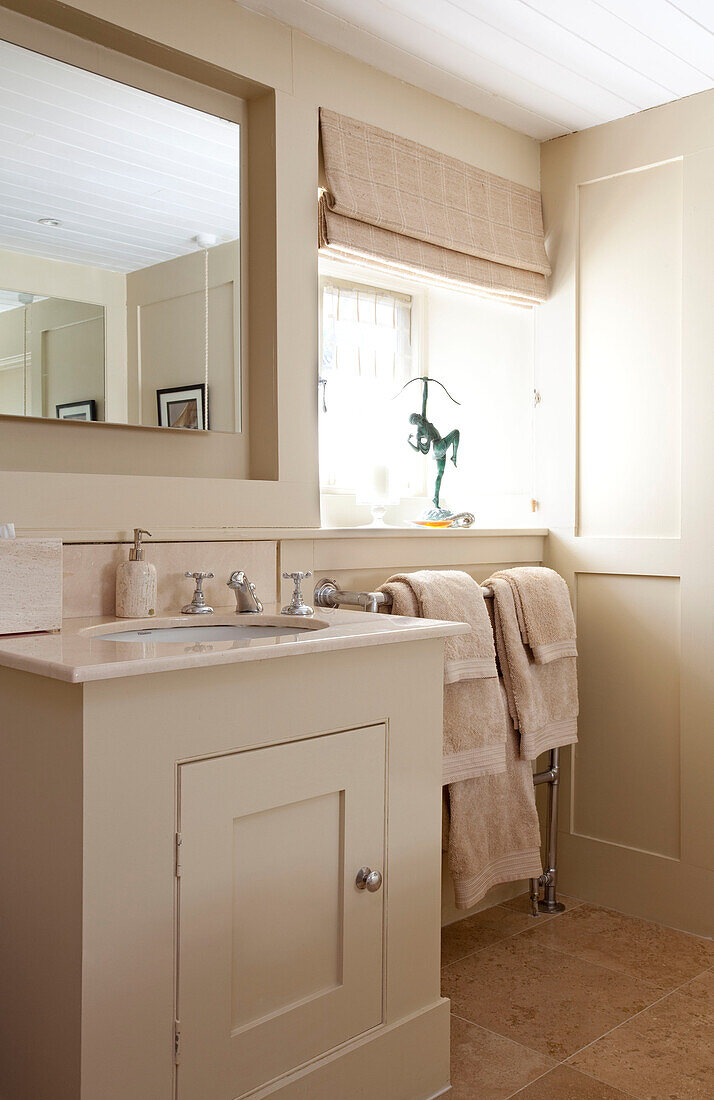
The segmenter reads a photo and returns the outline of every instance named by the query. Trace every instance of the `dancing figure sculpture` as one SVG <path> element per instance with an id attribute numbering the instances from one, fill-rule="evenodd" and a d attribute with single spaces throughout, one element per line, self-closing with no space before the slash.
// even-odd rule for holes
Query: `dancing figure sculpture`
<path id="1" fill-rule="evenodd" d="M 427 456 L 431 450 L 436 461 L 437 469 L 433 501 L 436 512 L 446 516 L 451 514 L 440 507 L 440 491 L 448 453 L 451 448 L 451 460 L 456 467 L 460 435 L 459 429 L 453 429 L 443 438 L 435 425 L 427 418 L 427 409 L 429 382 L 435 383 L 441 387 L 455 404 L 460 405 L 438 380 L 424 376 L 419 376 L 409 380 L 402 388 L 401 392 L 412 382 L 418 381 L 422 382 L 422 404 L 421 413 L 412 413 L 409 418 L 410 423 L 417 429 L 407 440 L 411 448 Z"/>

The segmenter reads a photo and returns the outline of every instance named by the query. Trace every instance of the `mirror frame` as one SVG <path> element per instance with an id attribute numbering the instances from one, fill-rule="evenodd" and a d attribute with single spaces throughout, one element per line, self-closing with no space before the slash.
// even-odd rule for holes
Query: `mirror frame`
<path id="1" fill-rule="evenodd" d="M 17 0 L 20 11 L 0 7 L 0 36 L 19 45 L 129 83 L 130 70 L 145 89 L 181 100 L 188 86 L 199 110 L 241 98 L 246 117 L 242 148 L 248 167 L 242 173 L 244 231 L 242 254 L 243 359 L 242 380 L 244 419 L 242 434 L 162 431 L 151 427 L 0 417 L 0 500 L 21 533 L 65 533 L 73 541 L 110 541 L 121 538 L 139 522 L 170 537 L 229 538 L 249 530 L 320 526 L 317 471 L 317 409 L 314 386 L 317 352 L 316 297 L 317 275 L 314 206 L 306 198 L 317 194 L 318 132 L 317 101 L 309 90 L 293 90 L 291 32 L 286 26 L 268 23 L 237 5 L 208 0 L 202 24 L 206 35 L 197 44 L 193 0 L 177 0 L 171 27 L 163 28 L 149 7 L 117 10 L 115 4 L 97 5 L 106 20 L 55 0 Z M 273 85 L 243 76 L 240 69 L 267 77 Z"/>

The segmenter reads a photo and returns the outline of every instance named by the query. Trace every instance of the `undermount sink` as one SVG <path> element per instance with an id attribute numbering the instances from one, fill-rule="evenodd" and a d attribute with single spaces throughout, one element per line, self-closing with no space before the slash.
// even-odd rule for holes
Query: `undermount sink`
<path id="1" fill-rule="evenodd" d="M 123 642 L 151 641 L 163 643 L 185 643 L 189 641 L 237 641 L 285 636 L 292 636 L 320 629 L 318 625 L 305 626 L 288 623 L 277 625 L 256 623 L 246 624 L 216 624 L 212 625 L 187 622 L 186 625 L 113 631 L 94 635 L 99 640 Z"/>

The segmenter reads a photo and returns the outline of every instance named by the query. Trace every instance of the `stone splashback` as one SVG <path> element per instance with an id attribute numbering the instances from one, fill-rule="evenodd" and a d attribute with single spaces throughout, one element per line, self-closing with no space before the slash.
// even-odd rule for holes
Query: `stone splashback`
<path id="1" fill-rule="evenodd" d="M 182 606 L 190 602 L 194 586 L 193 581 L 184 577 L 184 572 L 201 570 L 215 573 L 215 579 L 204 581 L 207 602 L 214 607 L 230 607 L 236 602 L 233 594 L 226 586 L 230 573 L 242 568 L 256 585 L 259 597 L 266 604 L 276 600 L 277 572 L 277 543 L 268 540 L 249 542 L 145 542 L 146 558 L 156 566 L 158 577 L 157 614 L 177 613 Z M 115 578 L 117 565 L 128 558 L 130 544 L 65 544 L 63 560 L 63 585 L 64 617 L 69 618 L 115 614 Z"/>

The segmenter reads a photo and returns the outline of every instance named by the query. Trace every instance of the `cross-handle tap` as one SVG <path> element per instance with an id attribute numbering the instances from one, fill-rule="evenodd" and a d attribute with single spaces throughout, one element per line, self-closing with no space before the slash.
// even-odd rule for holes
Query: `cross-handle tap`
<path id="1" fill-rule="evenodd" d="M 314 614 L 314 608 L 305 604 L 302 594 L 301 587 L 302 580 L 312 576 L 312 572 L 308 571 L 306 572 L 296 571 L 294 572 L 282 572 L 283 579 L 292 579 L 294 583 L 294 590 L 290 604 L 281 609 L 281 614 L 304 616 L 310 616 Z"/>
<path id="2" fill-rule="evenodd" d="M 263 605 L 257 595 L 255 584 L 250 581 L 243 570 L 238 570 L 232 574 L 226 585 L 234 591 L 236 598 L 236 614 L 247 613 L 259 614 L 263 612 Z"/>
<path id="3" fill-rule="evenodd" d="M 213 572 L 196 571 L 192 572 L 188 571 L 184 574 L 186 578 L 192 578 L 195 582 L 196 587 L 193 596 L 192 602 L 182 608 L 182 614 L 196 615 L 203 614 L 212 614 L 214 609 L 206 604 L 205 597 L 202 586 L 205 579 L 211 579 L 215 577 Z"/>

